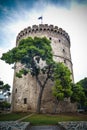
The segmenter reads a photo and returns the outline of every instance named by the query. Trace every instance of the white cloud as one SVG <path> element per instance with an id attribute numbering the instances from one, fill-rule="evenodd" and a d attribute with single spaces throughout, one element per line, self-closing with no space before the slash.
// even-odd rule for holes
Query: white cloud
<path id="1" fill-rule="evenodd" d="M 26 27 L 35 24 L 40 24 L 40 22 L 37 18 L 43 14 L 43 23 L 46 24 L 53 24 L 59 27 L 61 27 L 65 30 L 67 31 L 70 36 L 71 42 L 71 53 L 73 65 L 74 74 L 75 82 L 76 82 L 83 78 L 87 76 L 87 68 L 86 70 L 87 62 L 86 58 L 87 50 L 86 52 L 87 44 L 87 16 L 86 14 L 87 10 L 87 6 L 83 5 L 77 5 L 74 3 L 73 3 L 71 8 L 69 9 L 64 8 L 60 8 L 50 4 L 45 7 L 45 9 L 42 9 L 41 12 L 37 10 L 38 4 L 38 2 L 33 9 L 32 7 L 32 10 L 24 9 L 21 8 L 19 12 L 19 13 L 16 11 L 11 12 L 9 16 L 5 22 L 1 24 L 1 32 L 3 33 L 5 40 L 4 38 L 3 48 L 0 48 L 0 53 L 3 53 L 3 49 L 5 51 L 8 49 L 6 48 L 10 49 L 15 46 L 16 37 L 19 32 Z M 13 73 L 8 65 L 3 62 L 0 61 L 0 73 L 1 79 L 3 76 L 3 80 L 6 81 L 11 84 L 13 79 Z"/>

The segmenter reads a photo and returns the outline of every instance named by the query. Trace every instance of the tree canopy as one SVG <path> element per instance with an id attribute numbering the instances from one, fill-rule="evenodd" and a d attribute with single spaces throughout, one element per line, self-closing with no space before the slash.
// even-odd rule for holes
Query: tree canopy
<path id="1" fill-rule="evenodd" d="M 66 98 L 70 97 L 72 95 L 71 84 L 72 81 L 70 75 L 71 77 L 71 73 L 69 69 L 62 63 L 56 63 L 56 67 L 54 69 L 54 86 L 52 90 L 53 90 L 53 94 L 55 97 L 55 106 L 54 111 L 56 114 L 56 109 L 60 101 L 64 100 Z"/>
<path id="2" fill-rule="evenodd" d="M 81 85 L 85 93 L 85 94 L 87 98 L 87 78 L 85 76 L 85 78 L 81 80 L 78 82 L 76 83 L 80 85 Z"/>
<path id="3" fill-rule="evenodd" d="M 72 84 L 72 89 L 73 93 L 71 97 L 71 101 L 74 102 L 78 102 L 79 103 L 84 101 L 85 97 L 85 96 L 82 86 L 78 84 Z"/>
<path id="4" fill-rule="evenodd" d="M 87 78 L 85 78 L 76 83 L 73 87 L 74 91 L 73 89 L 74 93 L 74 95 L 72 95 L 73 97 L 74 100 L 76 96 L 76 99 L 78 99 L 78 102 L 80 106 L 81 107 L 87 110 Z M 78 98 L 77 96 L 78 94 Z"/>
<path id="5" fill-rule="evenodd" d="M 62 99 L 66 98 L 70 97 L 72 93 L 71 88 L 71 81 L 72 83 L 71 77 L 70 79 L 71 74 L 70 70 L 62 63 L 56 63 L 56 65 L 54 73 L 54 83 L 55 81 L 53 89 L 53 95 L 57 97 L 58 100 L 64 100 Z"/>
<path id="6" fill-rule="evenodd" d="M 0 91 L 4 94 L 8 94 L 10 91 L 10 85 L 8 84 L 4 84 L 4 82 L 2 81 L 0 81 Z"/>

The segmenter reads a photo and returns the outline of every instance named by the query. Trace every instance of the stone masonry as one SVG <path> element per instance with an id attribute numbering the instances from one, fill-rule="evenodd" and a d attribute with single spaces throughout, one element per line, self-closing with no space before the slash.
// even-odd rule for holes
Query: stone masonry
<path id="1" fill-rule="evenodd" d="M 34 36 L 40 37 L 44 37 L 44 36 L 48 38 L 51 42 L 52 49 L 54 57 L 54 60 L 57 62 L 63 62 L 70 70 L 72 74 L 72 82 L 73 80 L 73 73 L 71 57 L 70 48 L 70 39 L 68 34 L 61 28 L 59 28 L 56 26 L 45 24 L 42 24 L 38 25 L 34 25 L 31 27 L 26 28 L 19 33 L 17 37 L 16 44 L 17 47 L 18 45 L 20 40 L 29 37 L 36 37 Z M 23 78 L 20 78 L 20 79 L 15 76 L 15 73 L 23 66 L 19 63 L 16 63 L 16 68 L 14 74 L 13 90 L 12 95 L 12 111 L 30 111 L 35 112 L 36 110 L 37 99 L 39 91 L 39 87 L 35 79 L 30 75 L 23 76 Z M 54 98 L 52 95 L 52 89 L 53 83 L 49 81 L 48 82 L 46 87 L 45 87 L 42 99 L 41 110 L 44 113 L 53 113 L 54 109 L 55 101 L 54 103 Z M 58 109 L 57 107 L 57 112 L 71 112 L 76 111 L 76 104 L 74 104 L 70 103 L 69 99 L 62 102 L 60 102 Z M 43 80 L 43 77 L 42 78 Z"/>

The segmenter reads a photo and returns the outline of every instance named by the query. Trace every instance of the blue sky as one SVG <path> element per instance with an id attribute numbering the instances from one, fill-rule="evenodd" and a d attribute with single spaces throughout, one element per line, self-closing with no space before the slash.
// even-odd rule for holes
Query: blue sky
<path id="1" fill-rule="evenodd" d="M 70 35 L 71 45 L 71 54 L 73 65 L 74 76 L 75 82 L 76 82 L 83 78 L 87 76 L 87 57 L 86 59 L 87 53 L 87 28 L 87 0 L 0 0 L 0 55 L 1 57 L 2 53 L 7 51 L 15 46 L 16 37 L 19 32 L 26 27 L 31 26 L 34 24 L 40 24 L 40 20 L 38 20 L 38 17 L 42 15 L 43 15 L 43 23 L 46 24 L 52 24 L 62 28 Z M 13 70 L 10 68 L 13 67 L 6 64 L 2 61 L 0 59 L 0 79 L 7 83 L 9 83 L 12 87 L 13 77 Z"/>

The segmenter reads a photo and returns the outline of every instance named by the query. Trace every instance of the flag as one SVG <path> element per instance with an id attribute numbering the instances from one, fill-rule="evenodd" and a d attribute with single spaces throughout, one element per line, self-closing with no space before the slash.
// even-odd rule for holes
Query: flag
<path id="1" fill-rule="evenodd" d="M 42 15 L 41 17 L 38 17 L 38 19 L 42 19 Z"/>

